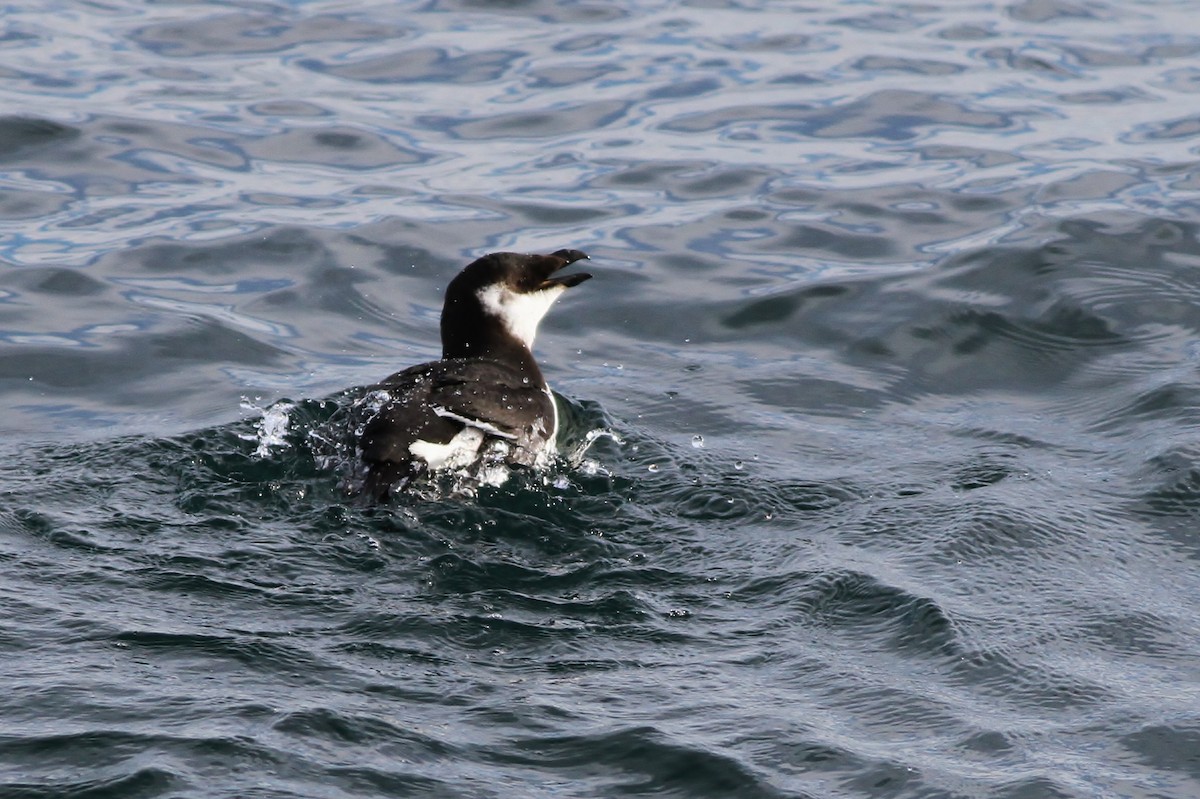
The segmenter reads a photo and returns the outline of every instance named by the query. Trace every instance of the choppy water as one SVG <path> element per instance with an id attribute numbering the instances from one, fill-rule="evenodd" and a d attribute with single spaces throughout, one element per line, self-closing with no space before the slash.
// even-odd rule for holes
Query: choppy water
<path id="1" fill-rule="evenodd" d="M 1036 0 L 1012 3 L 586 2 L 24 2 L 0 15 L 0 373 L 4 457 L 0 472 L 0 797 L 40 797 L 1194 797 L 1200 794 L 1200 224 L 1200 39 L 1191 2 Z M 489 250 L 586 249 L 597 277 L 565 298 L 542 326 L 539 357 L 570 414 L 572 439 L 608 427 L 583 464 L 462 499 L 375 510 L 346 503 L 323 459 L 347 390 L 434 355 L 441 287 L 463 263 Z"/>

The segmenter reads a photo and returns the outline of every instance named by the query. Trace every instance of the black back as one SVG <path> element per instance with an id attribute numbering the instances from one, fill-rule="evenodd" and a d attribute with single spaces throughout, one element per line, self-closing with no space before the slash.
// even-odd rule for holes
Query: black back
<path id="1" fill-rule="evenodd" d="M 478 296 L 481 289 L 498 284 L 518 293 L 573 286 L 591 277 L 586 272 L 554 277 L 560 268 L 588 256 L 577 250 L 560 250 L 551 255 L 495 253 L 476 260 L 459 273 L 447 288 L 441 319 L 443 360 L 418 365 L 394 374 L 372 387 L 355 408 L 358 419 L 366 419 L 359 441 L 360 456 L 367 468 L 364 490 L 379 501 L 423 475 L 427 464 L 410 451 L 414 443 L 446 444 L 465 428 L 464 419 L 485 432 L 484 449 L 493 441 L 502 445 L 505 463 L 529 466 L 556 433 L 554 403 L 530 349 L 504 327 L 502 320 L 486 312 Z"/>

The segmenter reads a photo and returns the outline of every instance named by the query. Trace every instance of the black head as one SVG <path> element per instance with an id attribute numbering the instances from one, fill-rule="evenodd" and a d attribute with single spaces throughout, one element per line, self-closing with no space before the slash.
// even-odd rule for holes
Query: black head
<path id="1" fill-rule="evenodd" d="M 589 273 L 558 274 L 564 267 L 589 257 L 581 251 L 563 249 L 548 255 L 501 252 L 483 256 L 465 267 L 447 287 L 441 321 L 443 357 L 497 357 L 514 349 L 530 353 L 539 321 L 562 292 L 591 278 Z"/>

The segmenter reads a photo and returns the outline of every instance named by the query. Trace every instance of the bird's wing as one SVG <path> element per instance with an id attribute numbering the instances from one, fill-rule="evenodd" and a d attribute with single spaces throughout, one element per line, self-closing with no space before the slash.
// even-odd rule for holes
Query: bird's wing
<path id="1" fill-rule="evenodd" d="M 443 446 L 467 427 L 476 428 L 487 436 L 517 442 L 527 441 L 531 436 L 545 437 L 550 431 L 554 412 L 551 398 L 540 386 L 528 381 L 517 371 L 495 362 L 477 359 L 453 359 L 419 365 L 395 374 L 373 387 L 366 397 L 367 403 L 379 402 L 378 410 L 367 422 L 360 440 L 362 455 L 367 462 L 405 463 L 413 459 L 412 445 L 421 442 Z M 527 430 L 529 419 L 541 419 L 542 430 Z"/>
<path id="2" fill-rule="evenodd" d="M 533 431 L 529 430 L 530 420 L 542 419 L 542 434 L 551 430 L 554 411 L 550 397 L 539 381 L 532 381 L 518 371 L 493 361 L 480 360 L 443 361 L 444 366 L 435 380 L 430 400 L 436 407 L 444 409 L 446 416 L 456 416 L 494 435 L 515 440 L 529 436 Z"/>

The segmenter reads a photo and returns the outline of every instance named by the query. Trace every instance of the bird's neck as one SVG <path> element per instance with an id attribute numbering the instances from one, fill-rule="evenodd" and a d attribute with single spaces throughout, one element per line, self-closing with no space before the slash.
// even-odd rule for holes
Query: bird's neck
<path id="1" fill-rule="evenodd" d="M 499 362 L 528 378 L 531 384 L 540 385 L 544 383 L 544 378 L 529 347 L 510 332 L 501 319 L 476 309 L 453 307 L 448 303 L 443 311 L 441 323 L 442 358 L 479 358 Z"/>

